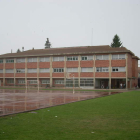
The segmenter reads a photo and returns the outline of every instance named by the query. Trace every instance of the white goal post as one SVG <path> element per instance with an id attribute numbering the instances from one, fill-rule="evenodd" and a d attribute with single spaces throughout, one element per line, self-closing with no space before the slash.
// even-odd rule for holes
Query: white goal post
<path id="1" fill-rule="evenodd" d="M 33 88 L 37 88 L 37 89 L 39 92 L 40 82 L 39 80 L 26 80 L 26 90 L 29 89 Z"/>

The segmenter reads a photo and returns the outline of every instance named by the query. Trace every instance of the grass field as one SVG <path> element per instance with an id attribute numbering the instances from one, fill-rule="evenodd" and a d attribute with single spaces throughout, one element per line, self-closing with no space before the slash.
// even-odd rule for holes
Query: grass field
<path id="1" fill-rule="evenodd" d="M 39 110 L 34 113 L 23 113 L 5 117 L 0 117 L 0 140 L 66 140 L 64 139 L 71 140 L 140 140 L 140 91 L 130 91 L 132 92 L 127 92 L 99 98 L 78 102 L 68 104 Z"/>

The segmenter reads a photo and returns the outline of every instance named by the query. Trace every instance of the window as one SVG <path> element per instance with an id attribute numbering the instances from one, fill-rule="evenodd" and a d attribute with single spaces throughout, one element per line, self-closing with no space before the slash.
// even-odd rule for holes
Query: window
<path id="1" fill-rule="evenodd" d="M 37 73 L 37 69 L 29 69 L 28 68 L 27 73 Z"/>
<path id="2" fill-rule="evenodd" d="M 53 71 L 54 72 L 58 73 L 57 72 L 59 73 L 60 71 L 60 73 L 63 72 L 64 72 L 64 68 L 54 68 Z"/>
<path id="3" fill-rule="evenodd" d="M 28 62 L 37 62 L 37 58 L 28 58 Z"/>
<path id="4" fill-rule="evenodd" d="M 67 68 L 67 72 L 78 72 L 78 68 Z"/>
<path id="5" fill-rule="evenodd" d="M 42 73 L 49 73 L 50 71 L 50 69 L 48 68 L 43 68 L 39 69 L 39 72 Z"/>
<path id="6" fill-rule="evenodd" d="M 93 72 L 93 68 L 81 68 L 81 72 Z"/>
<path id="7" fill-rule="evenodd" d="M 96 72 L 108 72 L 109 70 L 109 68 L 107 67 L 97 67 L 96 70 Z"/>
<path id="8" fill-rule="evenodd" d="M 91 87 L 95 86 L 94 85 L 93 79 L 82 79 L 84 78 L 80 79 L 80 86 L 85 87 L 87 86 L 88 88 L 90 86 Z"/>
<path id="9" fill-rule="evenodd" d="M 55 80 L 55 84 L 64 84 L 64 80 Z"/>
<path id="10" fill-rule="evenodd" d="M 25 69 L 16 69 L 16 73 L 25 73 Z"/>
<path id="11" fill-rule="evenodd" d="M 4 72 L 9 73 L 14 73 L 14 69 L 6 69 L 6 71 Z"/>
<path id="12" fill-rule="evenodd" d="M 10 84 L 14 84 L 14 79 L 7 79 L 7 83 Z"/>
<path id="13" fill-rule="evenodd" d="M 78 61 L 78 56 L 69 56 L 68 58 L 67 56 L 67 61 Z"/>
<path id="14" fill-rule="evenodd" d="M 53 57 L 53 61 L 64 61 L 64 57 Z"/>
<path id="15" fill-rule="evenodd" d="M 109 55 L 96 55 L 96 60 L 109 60 Z"/>
<path id="16" fill-rule="evenodd" d="M 41 57 L 40 60 L 40 62 L 49 62 L 50 61 L 50 57 Z"/>
<path id="17" fill-rule="evenodd" d="M 21 59 L 16 59 L 16 62 L 19 63 L 24 63 L 25 62 L 25 58 L 19 58 Z"/>
<path id="18" fill-rule="evenodd" d="M 0 73 L 3 73 L 3 69 L 0 69 Z"/>
<path id="19" fill-rule="evenodd" d="M 50 84 L 50 80 L 42 80 L 42 84 Z"/>
<path id="20" fill-rule="evenodd" d="M 66 87 L 73 87 L 73 84 L 74 84 L 74 87 L 79 87 L 79 79 L 74 79 L 76 78 L 72 79 L 66 79 Z M 74 83 L 73 83 L 73 82 L 74 82 Z"/>
<path id="21" fill-rule="evenodd" d="M 81 56 L 81 60 L 83 61 L 86 60 L 93 60 L 93 56 L 92 55 L 90 56 Z"/>
<path id="22" fill-rule="evenodd" d="M 25 84 L 25 80 L 18 80 L 18 84 Z"/>
<path id="23" fill-rule="evenodd" d="M 123 59 L 125 59 L 125 54 L 119 54 L 115 55 L 112 55 L 112 60 Z"/>
<path id="24" fill-rule="evenodd" d="M 0 59 L 0 63 L 3 63 L 3 59 Z"/>
<path id="25" fill-rule="evenodd" d="M 6 63 L 14 63 L 14 59 L 8 59 L 7 58 Z"/>
<path id="26" fill-rule="evenodd" d="M 125 72 L 125 67 L 112 67 L 112 72 Z"/>
<path id="27" fill-rule="evenodd" d="M 29 84 L 38 84 L 38 81 L 36 80 L 29 80 Z"/>

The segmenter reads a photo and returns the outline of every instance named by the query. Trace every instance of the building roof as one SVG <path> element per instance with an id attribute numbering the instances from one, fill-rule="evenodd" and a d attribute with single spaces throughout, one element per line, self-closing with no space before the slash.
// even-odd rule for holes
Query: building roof
<path id="1" fill-rule="evenodd" d="M 37 56 L 54 55 L 62 55 L 79 54 L 89 54 L 93 53 L 91 54 L 103 53 L 101 54 L 106 53 L 126 53 L 126 52 L 130 53 L 134 56 L 135 56 L 132 52 L 124 47 L 117 48 L 113 48 L 108 45 L 103 45 L 101 46 L 87 46 L 71 47 L 54 48 L 40 49 L 34 49 L 21 52 L 15 53 L 9 53 L 1 55 L 0 54 L 0 58 L 4 58 L 19 57 L 24 57 Z"/>

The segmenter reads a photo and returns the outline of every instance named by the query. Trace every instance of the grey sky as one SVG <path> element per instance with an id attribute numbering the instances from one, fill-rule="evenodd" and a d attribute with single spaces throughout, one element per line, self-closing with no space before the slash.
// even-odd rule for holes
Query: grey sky
<path id="1" fill-rule="evenodd" d="M 92 45 L 110 45 L 115 34 L 119 35 L 124 46 L 129 49 L 133 52 L 140 58 L 139 36 L 140 30 L 140 0 L 0 0 L 0 46 L 1 50 L 0 54 L 9 53 L 12 49 L 15 53 L 18 48 L 22 48 L 23 45 L 26 50 L 34 48 L 37 49 L 43 49 L 47 37 L 49 38 L 51 43 L 52 43 L 52 47 L 61 47 L 80 46 L 84 46 L 91 45 L 91 33 L 93 27 L 93 41 Z"/>

